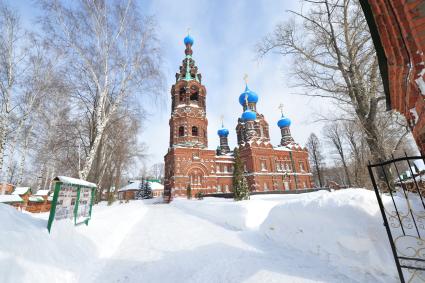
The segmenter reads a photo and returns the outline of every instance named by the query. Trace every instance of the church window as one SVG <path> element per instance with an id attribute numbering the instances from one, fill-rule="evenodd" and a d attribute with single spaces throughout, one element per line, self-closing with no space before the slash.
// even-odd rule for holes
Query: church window
<path id="1" fill-rule="evenodd" d="M 267 183 L 264 183 L 264 191 L 268 191 L 268 188 Z"/>
<path id="2" fill-rule="evenodd" d="M 228 169 L 227 165 L 224 165 L 223 167 L 224 171 L 223 169 L 224 173 L 228 173 Z"/>
<path id="3" fill-rule="evenodd" d="M 225 185 L 225 192 L 229 192 L 229 186 L 227 185 Z"/>
<path id="4" fill-rule="evenodd" d="M 193 126 L 192 129 L 192 136 L 198 136 L 198 128 L 195 126 Z"/>
<path id="5" fill-rule="evenodd" d="M 216 167 L 216 172 L 219 173 L 220 171 L 220 166 L 218 164 Z"/>
<path id="6" fill-rule="evenodd" d="M 217 188 L 217 192 L 221 192 L 221 185 L 218 185 Z"/>
<path id="7" fill-rule="evenodd" d="M 276 162 L 276 171 L 281 171 L 281 167 L 279 162 Z"/>
<path id="8" fill-rule="evenodd" d="M 198 92 L 195 92 L 191 94 L 190 99 L 192 101 L 198 101 L 199 97 L 199 96 Z"/>
<path id="9" fill-rule="evenodd" d="M 184 136 L 184 126 L 180 126 L 179 129 L 179 135 L 180 137 Z"/>
<path id="10" fill-rule="evenodd" d="M 263 171 L 267 171 L 266 164 L 266 162 L 265 161 L 261 161 L 261 170 Z"/>
<path id="11" fill-rule="evenodd" d="M 246 164 L 244 164 L 244 172 L 248 172 Z"/>
<path id="12" fill-rule="evenodd" d="M 180 102 L 184 102 L 185 98 L 185 89 L 183 88 L 180 90 L 179 97 Z"/>
<path id="13" fill-rule="evenodd" d="M 303 163 L 301 162 L 299 163 L 300 167 L 300 171 L 304 172 L 304 170 Z"/>

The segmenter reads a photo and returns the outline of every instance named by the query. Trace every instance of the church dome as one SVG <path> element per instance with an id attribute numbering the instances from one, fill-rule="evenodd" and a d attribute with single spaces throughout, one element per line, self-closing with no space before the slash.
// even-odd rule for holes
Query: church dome
<path id="1" fill-rule="evenodd" d="M 247 96 L 248 103 L 257 103 L 258 101 L 258 95 L 254 92 L 249 89 L 247 85 L 245 89 L 245 90 L 239 97 L 239 102 L 242 106 L 246 104 L 246 98 Z"/>
<path id="2" fill-rule="evenodd" d="M 193 45 L 194 43 L 194 39 L 189 35 L 187 35 L 184 39 L 184 44 L 187 45 Z"/>
<path id="3" fill-rule="evenodd" d="M 256 120 L 256 113 L 254 111 L 250 110 L 245 110 L 247 111 L 244 111 L 241 118 L 243 119 L 241 120 L 248 121 L 252 121 Z"/>
<path id="4" fill-rule="evenodd" d="M 220 137 L 227 137 L 229 133 L 229 130 L 225 128 L 222 128 L 218 130 L 217 133 Z"/>
<path id="5" fill-rule="evenodd" d="M 282 117 L 278 120 L 277 124 L 279 128 L 288 127 L 291 125 L 291 120 L 289 118 L 285 117 L 282 114 Z"/>

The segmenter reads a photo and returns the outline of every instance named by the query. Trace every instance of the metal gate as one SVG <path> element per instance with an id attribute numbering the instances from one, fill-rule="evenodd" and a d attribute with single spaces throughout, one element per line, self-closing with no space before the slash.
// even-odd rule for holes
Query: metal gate
<path id="1" fill-rule="evenodd" d="M 425 181 L 425 174 L 424 157 L 420 156 L 410 157 L 406 156 L 401 158 L 394 158 L 391 160 L 376 164 L 369 164 L 368 168 L 371 180 L 374 188 L 390 243 L 401 282 L 425 282 Z"/>

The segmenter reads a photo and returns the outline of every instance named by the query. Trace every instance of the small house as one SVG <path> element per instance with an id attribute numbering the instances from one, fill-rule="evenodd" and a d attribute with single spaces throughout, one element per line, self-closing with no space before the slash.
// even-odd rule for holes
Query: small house
<path id="1" fill-rule="evenodd" d="M 161 183 L 152 181 L 148 181 L 150 182 L 152 191 L 153 197 L 161 197 L 163 194 L 164 187 Z"/>
<path id="2" fill-rule="evenodd" d="M 12 193 L 14 189 L 14 185 L 10 184 L 0 184 L 0 194 L 4 194 L 8 195 L 12 194 Z"/>
<path id="3" fill-rule="evenodd" d="M 2 203 L 6 204 L 11 205 L 17 208 L 22 208 L 23 204 L 23 199 L 18 195 L 12 195 L 14 194 L 8 195 L 1 195 L 0 193 L 0 203 Z"/>
<path id="4" fill-rule="evenodd" d="M 118 199 L 121 200 L 131 200 L 136 199 L 137 193 L 141 188 L 141 181 L 136 181 L 138 180 L 134 181 L 129 181 L 131 182 L 127 185 L 123 187 L 118 190 Z"/>
<path id="5" fill-rule="evenodd" d="M 49 201 L 49 197 L 50 191 L 48 190 L 38 190 L 37 193 L 29 197 L 26 209 L 27 211 L 35 213 L 46 212 L 50 210 L 51 202 L 51 198 Z"/>
<path id="6" fill-rule="evenodd" d="M 21 197 L 23 201 L 23 208 L 25 208 L 28 202 L 29 196 L 31 195 L 31 191 L 30 187 L 16 187 L 12 194 L 13 195 L 17 195 Z"/>

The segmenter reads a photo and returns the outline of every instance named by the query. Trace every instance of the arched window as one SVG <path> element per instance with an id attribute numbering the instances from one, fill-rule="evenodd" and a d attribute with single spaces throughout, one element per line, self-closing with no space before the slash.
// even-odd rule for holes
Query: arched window
<path id="1" fill-rule="evenodd" d="M 198 101 L 199 97 L 199 95 L 197 91 L 195 92 L 190 95 L 190 101 Z"/>
<path id="2" fill-rule="evenodd" d="M 195 126 L 193 126 L 192 129 L 192 136 L 198 136 L 198 128 Z"/>
<path id="3" fill-rule="evenodd" d="M 179 98 L 180 102 L 184 102 L 185 98 L 185 90 L 186 89 L 182 88 L 179 93 Z"/>
<path id="4" fill-rule="evenodd" d="M 180 126 L 179 129 L 179 135 L 180 137 L 184 136 L 184 126 Z"/>

